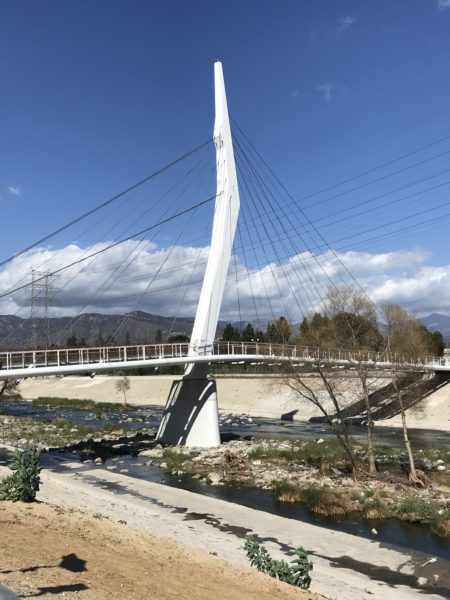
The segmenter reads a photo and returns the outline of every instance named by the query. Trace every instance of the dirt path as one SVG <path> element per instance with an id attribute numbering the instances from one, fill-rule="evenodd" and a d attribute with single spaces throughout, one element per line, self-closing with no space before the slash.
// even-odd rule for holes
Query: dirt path
<path id="1" fill-rule="evenodd" d="M 297 590 L 254 571 L 227 562 L 203 552 L 146 534 L 142 534 L 103 518 L 98 518 L 75 511 L 66 511 L 43 504 L 14 504 L 4 501 L 0 506 L 0 580 L 22 598 L 38 597 L 44 600 L 59 597 L 72 597 L 82 600 L 113 600 L 134 599 L 171 600 L 178 598 L 197 600 L 217 599 L 238 600 L 242 598 L 260 600 L 292 599 L 303 600 L 321 600 L 316 594 Z"/>

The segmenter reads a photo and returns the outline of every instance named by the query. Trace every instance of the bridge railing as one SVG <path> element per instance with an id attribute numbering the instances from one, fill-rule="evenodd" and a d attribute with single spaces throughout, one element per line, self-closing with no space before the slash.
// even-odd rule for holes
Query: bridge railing
<path id="1" fill-rule="evenodd" d="M 405 365 L 428 368 L 450 366 L 450 359 L 442 357 L 409 357 L 405 355 L 367 351 L 357 351 L 342 349 L 331 349 L 271 343 L 219 341 L 213 344 L 197 346 L 184 343 L 121 346 L 94 347 L 0 352 L 0 378 L 2 369 L 54 367 L 108 363 L 123 363 L 197 356 L 217 356 L 238 357 L 240 361 L 245 357 L 265 358 L 284 359 L 292 359 L 298 363 L 303 360 L 307 362 L 322 361 L 329 363 L 345 364 L 372 363 L 376 365 Z"/>

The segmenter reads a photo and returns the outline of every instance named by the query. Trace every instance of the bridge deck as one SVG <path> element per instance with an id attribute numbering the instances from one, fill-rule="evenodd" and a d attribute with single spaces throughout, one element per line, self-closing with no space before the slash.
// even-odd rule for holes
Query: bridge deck
<path id="1" fill-rule="evenodd" d="M 334 350 L 278 344 L 247 342 L 217 342 L 210 345 L 197 347 L 185 343 L 53 349 L 45 350 L 0 352 L 0 379 L 8 379 L 63 374 L 104 371 L 208 362 L 215 363 L 271 363 L 280 364 L 286 362 L 313 364 L 319 362 L 325 364 L 347 367 L 356 367 L 359 363 L 378 369 L 398 368 L 433 371 L 450 371 L 450 358 L 424 357 L 415 360 L 401 355 L 372 352 L 354 352 L 347 350 Z"/>

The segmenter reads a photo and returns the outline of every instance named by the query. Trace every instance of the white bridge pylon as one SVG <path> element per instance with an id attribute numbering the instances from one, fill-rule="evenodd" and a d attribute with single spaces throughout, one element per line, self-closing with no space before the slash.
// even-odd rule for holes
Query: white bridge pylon
<path id="1" fill-rule="evenodd" d="M 215 94 L 215 113 L 214 136 L 216 151 L 216 197 L 210 250 L 189 346 L 189 357 L 194 358 L 200 354 L 211 354 L 216 332 L 233 245 L 240 205 L 238 185 L 222 66 L 220 62 L 214 64 Z M 207 447 L 220 445 L 220 439 L 216 382 L 207 377 L 208 363 L 203 360 L 187 364 L 183 378 L 173 383 L 157 435 L 159 441 L 170 444 Z"/>

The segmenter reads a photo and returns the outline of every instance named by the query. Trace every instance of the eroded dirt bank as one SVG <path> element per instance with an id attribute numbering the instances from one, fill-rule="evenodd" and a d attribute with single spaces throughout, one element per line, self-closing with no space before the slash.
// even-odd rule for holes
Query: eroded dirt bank
<path id="1" fill-rule="evenodd" d="M 203 600 L 212 598 L 237 600 L 244 598 L 259 600 L 286 599 L 321 600 L 316 594 L 299 591 L 256 572 L 227 562 L 203 552 L 170 541 L 134 531 L 126 526 L 79 512 L 60 509 L 43 504 L 27 504 L 3 502 L 0 506 L 0 580 L 21 597 L 38 597 L 44 600 L 57 597 L 73 596 L 81 600 L 122 600 L 126 598 L 169 600 L 184 598 Z"/>

